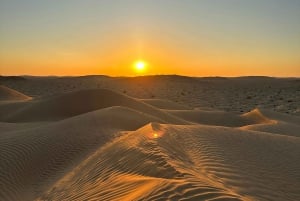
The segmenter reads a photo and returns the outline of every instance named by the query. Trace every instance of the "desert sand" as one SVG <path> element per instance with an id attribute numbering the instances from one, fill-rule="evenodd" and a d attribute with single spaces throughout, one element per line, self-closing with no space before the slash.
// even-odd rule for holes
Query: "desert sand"
<path id="1" fill-rule="evenodd" d="M 198 78 L 178 76 L 115 77 L 101 76 L 64 77 L 1 77 L 0 82 L 0 201 L 60 200 L 182 200 L 300 200 L 300 79 L 294 78 L 248 77 L 230 78 Z"/>

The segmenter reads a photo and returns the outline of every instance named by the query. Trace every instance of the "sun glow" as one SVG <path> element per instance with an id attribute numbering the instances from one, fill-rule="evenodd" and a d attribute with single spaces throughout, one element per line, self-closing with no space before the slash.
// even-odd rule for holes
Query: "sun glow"
<path id="1" fill-rule="evenodd" d="M 146 69 L 147 64 L 143 61 L 142 60 L 138 60 L 140 61 L 136 61 L 134 64 L 134 67 L 136 72 L 141 73 L 145 71 Z"/>

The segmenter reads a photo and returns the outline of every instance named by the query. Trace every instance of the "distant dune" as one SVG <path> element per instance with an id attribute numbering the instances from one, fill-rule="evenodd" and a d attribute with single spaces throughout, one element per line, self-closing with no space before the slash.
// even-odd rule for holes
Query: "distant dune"
<path id="1" fill-rule="evenodd" d="M 206 105 L 196 108 L 192 106 L 196 103 L 217 105 L 217 97 L 224 103 L 229 100 L 224 99 L 237 82 L 241 82 L 240 87 L 247 86 L 243 81 L 236 81 L 232 86 L 232 80 L 202 81 L 186 78 L 180 79 L 173 83 L 172 77 L 162 81 L 153 77 L 147 81 L 140 77 L 138 81 L 129 79 L 88 76 L 84 78 L 75 78 L 27 79 L 26 84 L 8 81 L 6 84 L 29 94 L 33 98 L 1 85 L 0 124 L 0 200 L 11 201 L 54 200 L 163 200 L 288 200 L 292 201 L 300 200 L 300 118 L 296 113 L 290 114 L 277 112 L 265 107 L 254 107 L 248 111 L 226 111 Z M 251 91 L 251 98 L 237 99 L 234 104 L 248 104 L 252 106 L 252 99 L 263 94 L 258 91 Z M 286 100 L 299 101 L 297 87 L 293 88 L 294 82 L 284 81 L 284 86 L 293 86 L 287 89 L 295 92 Z M 261 86 L 264 96 L 273 96 L 268 84 Z M 283 105 L 287 103 L 286 112 L 294 111 L 292 102 L 279 100 Z M 218 82 L 225 82 L 226 86 L 217 92 L 213 86 L 219 86 Z M 204 90 L 201 97 L 196 91 Z M 51 89 L 57 89 L 58 93 L 53 93 Z M 171 98 L 164 99 L 161 94 Z M 186 105 L 181 103 L 187 99 Z M 133 97 L 129 94 L 139 94 Z"/>
<path id="2" fill-rule="evenodd" d="M 33 102 L 29 102 L 17 111 L 16 112 L 12 111 L 11 114 L 7 114 L 3 120 L 9 122 L 21 122 L 44 121 L 48 121 L 59 120 L 78 115 L 95 110 L 109 107 L 114 106 L 123 106 L 155 116 L 157 116 L 169 122 L 178 123 L 182 123 L 185 122 L 171 115 L 142 102 L 127 96 L 107 90 L 103 89 L 93 89 L 89 90 L 85 90 L 73 92 L 68 93 L 34 101 Z"/>

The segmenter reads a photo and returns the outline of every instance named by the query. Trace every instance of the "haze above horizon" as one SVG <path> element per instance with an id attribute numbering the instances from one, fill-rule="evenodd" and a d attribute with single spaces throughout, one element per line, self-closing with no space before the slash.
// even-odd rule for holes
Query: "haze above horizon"
<path id="1" fill-rule="evenodd" d="M 300 77 L 300 1 L 294 0 L 255 0 L 251 1 L 229 0 L 224 1 L 212 0 L 166 0 L 162 1 L 130 0 L 104 0 L 100 1 L 92 0 L 81 1 L 77 0 L 29 0 L 25 1 L 17 0 L 0 0 L 0 75 L 73 75 L 104 74 L 114 76 L 127 76 L 161 74 L 175 74 L 193 76 L 233 76 L 258 75 L 284 77 Z"/>

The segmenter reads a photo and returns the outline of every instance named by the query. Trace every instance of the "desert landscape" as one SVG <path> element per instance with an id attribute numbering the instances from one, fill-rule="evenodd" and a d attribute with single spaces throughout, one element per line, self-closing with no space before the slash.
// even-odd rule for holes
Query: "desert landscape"
<path id="1" fill-rule="evenodd" d="M 0 0 L 0 201 L 300 201 L 300 22 L 300 1 L 292 0 L 253 0 L 249 1 L 221 0 L 69 0 L 58 1 L 48 0 Z"/>
<path id="2" fill-rule="evenodd" d="M 223 77 L 207 77 L 201 78 L 172 75 L 158 76 L 120 77 L 98 76 L 63 77 L 1 76 L 0 81 L 0 200 L 7 201 L 54 200 L 186 200 L 300 200 L 300 78 L 244 77 L 229 78 Z"/>

